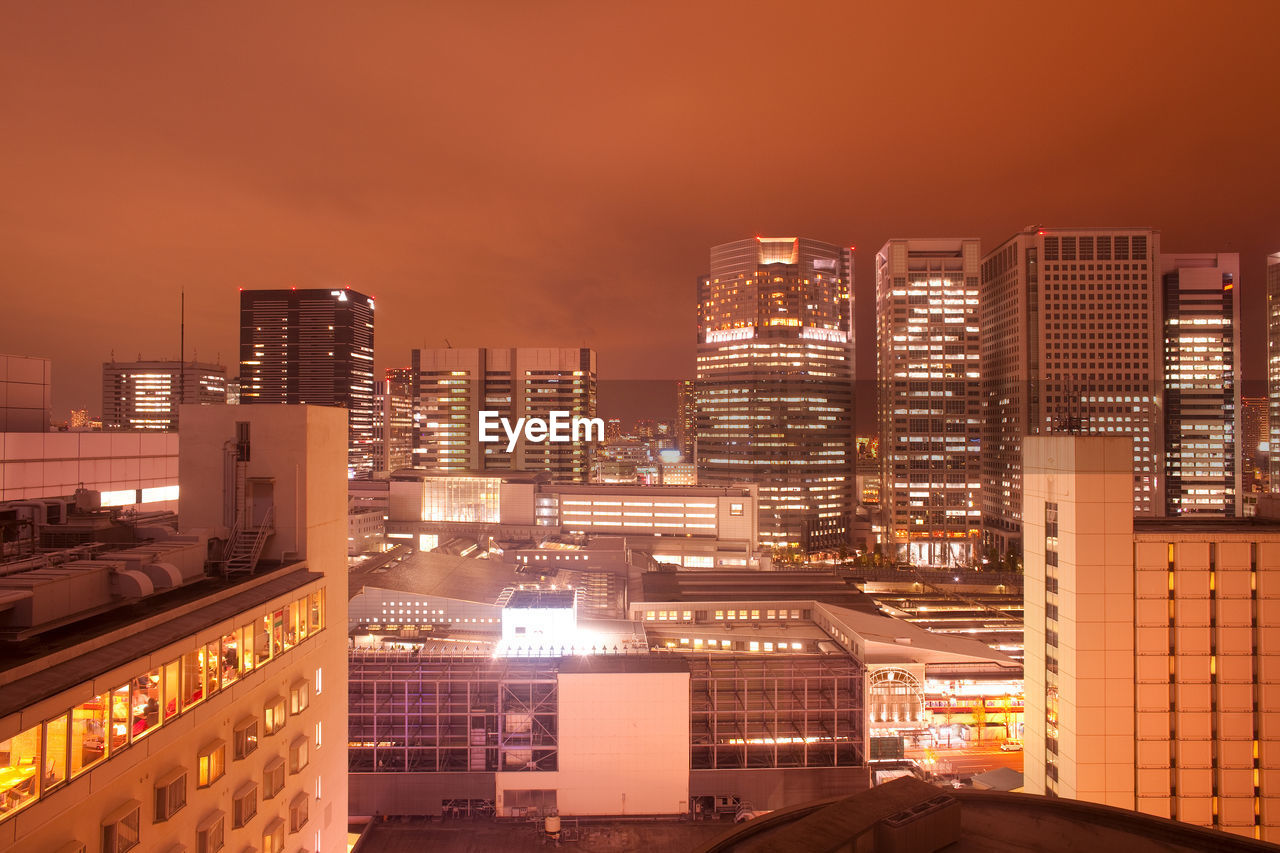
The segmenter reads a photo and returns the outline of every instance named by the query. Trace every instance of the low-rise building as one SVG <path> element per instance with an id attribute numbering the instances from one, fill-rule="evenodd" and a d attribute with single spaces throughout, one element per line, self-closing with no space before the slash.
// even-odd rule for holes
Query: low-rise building
<path id="1" fill-rule="evenodd" d="M 184 409 L 179 532 L 157 523 L 132 525 L 133 540 L 43 552 L 0 567 L 0 846 L 3 851 L 237 850 L 335 850 L 346 844 L 346 705 L 330 700 L 346 683 L 345 512 L 345 412 L 307 407 L 260 407 L 249 411 L 195 406 Z M 218 559 L 249 528 L 256 548 L 250 566 Z"/>

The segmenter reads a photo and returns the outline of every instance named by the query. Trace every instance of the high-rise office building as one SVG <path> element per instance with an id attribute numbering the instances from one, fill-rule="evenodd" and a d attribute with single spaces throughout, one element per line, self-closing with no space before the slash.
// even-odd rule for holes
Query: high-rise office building
<path id="1" fill-rule="evenodd" d="M 1240 301 L 1236 296 L 1239 277 L 1239 255 L 1235 253 L 1211 254 L 1166 254 L 1160 256 L 1163 285 L 1165 514 L 1173 516 L 1241 517 L 1241 457 L 1239 437 L 1240 383 L 1239 335 Z"/>
<path id="2" fill-rule="evenodd" d="M 696 454 L 697 414 L 695 382 L 691 380 L 678 380 L 677 387 L 675 429 L 676 447 L 681 453 L 686 462 L 694 463 Z"/>
<path id="3" fill-rule="evenodd" d="M 1274 490 L 1280 485 L 1280 251 L 1267 256 L 1266 290 L 1267 298 L 1267 377 L 1269 401 L 1268 478 L 1270 488 Z"/>
<path id="4" fill-rule="evenodd" d="M 373 464 L 374 474 L 387 473 L 413 465 L 414 408 L 416 399 L 416 384 L 412 368 L 387 368 L 384 380 L 378 383 L 377 400 L 374 425 L 376 438 L 374 445 Z"/>
<path id="5" fill-rule="evenodd" d="M 1269 436 L 1269 399 L 1265 396 L 1241 396 L 1240 423 L 1242 474 L 1242 492 L 1256 492 L 1265 491 L 1268 473 L 1266 464 Z"/>
<path id="6" fill-rule="evenodd" d="M 1134 456 L 1131 438 L 1053 435 L 1028 437 L 1024 445 L 1025 791 L 1102 803 L 1272 841 L 1280 841 L 1280 714 L 1272 698 L 1280 687 L 1280 632 L 1271 614 L 1280 604 L 1280 522 L 1260 501 L 1258 519 L 1134 519 L 1131 498 Z"/>
<path id="7" fill-rule="evenodd" d="M 168 361 L 140 361 L 134 362 L 109 362 L 103 364 L 103 381 L 102 408 L 104 430 L 155 430 L 166 431 L 178 429 L 179 404 L 202 404 L 221 405 L 227 402 L 226 367 L 211 363 Z"/>
<path id="8" fill-rule="evenodd" d="M 47 432 L 50 428 L 52 408 L 51 385 L 51 361 L 46 358 L 0 354 L 0 432 Z"/>
<path id="9" fill-rule="evenodd" d="M 1163 419 L 1160 414 L 1162 371 L 1159 275 L 1159 232 L 1149 228 L 1030 228 L 1011 237 L 984 257 L 980 293 L 984 414 L 982 481 L 984 541 L 1002 551 L 1018 550 L 1021 534 L 1023 436 L 1059 432 L 1131 436 L 1134 440 L 1134 513 L 1142 517 L 1162 514 Z"/>
<path id="10" fill-rule="evenodd" d="M 413 466 L 441 471 L 467 472 L 515 470 L 548 472 L 555 482 L 586 483 L 589 475 L 589 443 L 579 441 L 556 443 L 548 441 L 530 442 L 522 435 L 510 453 L 506 438 L 493 442 L 480 442 L 480 411 L 491 411 L 515 424 L 516 419 L 531 416 L 545 418 L 555 411 L 567 412 L 569 417 L 595 418 L 596 407 L 596 360 L 594 351 L 586 348 L 449 348 L 412 351 L 412 368 L 417 378 L 417 424 Z"/>
<path id="11" fill-rule="evenodd" d="M 758 237 L 712 247 L 709 272 L 698 284 L 697 409 L 698 482 L 714 486 L 750 482 L 760 486 L 760 539 L 770 546 L 811 551 L 839 547 L 849 542 L 854 463 L 852 249 L 803 238 Z"/>
<path id="12" fill-rule="evenodd" d="M 348 410 L 349 451 L 348 478 L 367 477 L 373 470 L 374 414 L 374 299 L 348 288 L 344 289 L 298 289 L 242 290 L 240 294 L 240 360 L 241 404 L 305 404 L 342 407 Z"/>
<path id="13" fill-rule="evenodd" d="M 980 487 L 981 397 L 980 393 L 979 280 L 981 253 L 978 239 L 897 239 L 888 241 L 876 256 L 876 316 L 882 510 L 884 514 L 886 554 L 922 566 L 969 565 L 976 559 L 981 527 Z"/>

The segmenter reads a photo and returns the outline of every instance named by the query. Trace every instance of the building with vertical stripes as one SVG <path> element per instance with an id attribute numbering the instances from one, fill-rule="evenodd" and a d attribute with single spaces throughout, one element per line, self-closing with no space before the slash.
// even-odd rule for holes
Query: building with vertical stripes
<path id="1" fill-rule="evenodd" d="M 1239 255 L 1235 253 L 1209 254 L 1162 254 L 1164 365 L 1164 468 L 1165 514 L 1171 516 L 1238 517 L 1242 515 L 1242 454 L 1239 419 L 1241 407 L 1241 370 L 1239 352 L 1240 301 L 1238 297 Z"/>
<path id="2" fill-rule="evenodd" d="M 105 430 L 151 430 L 168 431 L 178 429 L 178 413 L 180 404 L 225 404 L 227 400 L 226 367 L 212 363 L 140 360 L 133 363 L 111 362 L 103 363 L 102 421 Z"/>
<path id="3" fill-rule="evenodd" d="M 712 486 L 750 482 L 759 486 L 759 527 L 762 544 L 808 552 L 838 548 L 849 543 L 853 501 L 854 458 L 852 249 L 805 238 L 758 237 L 712 247 L 709 272 L 698 284 L 696 404 L 698 482 Z"/>
<path id="4" fill-rule="evenodd" d="M 1163 371 L 1159 265 L 1160 232 L 1149 228 L 1029 228 L 1009 238 L 984 257 L 980 285 L 984 419 L 982 474 L 984 542 L 1002 552 L 1018 552 L 1022 523 L 1022 437 L 1057 432 L 1131 437 L 1134 443 L 1133 510 L 1138 517 L 1163 514 L 1163 418 L 1160 411 Z"/>
<path id="5" fill-rule="evenodd" d="M 1280 518 L 1265 498 L 1255 519 L 1134 518 L 1132 510 L 1133 440 L 1127 437 L 1029 436 L 1024 444 L 1025 791 L 1131 809 L 1273 842 L 1280 841 L 1280 550 Z"/>
<path id="6" fill-rule="evenodd" d="M 513 450 L 507 453 L 507 441 L 480 442 L 480 411 L 492 411 L 514 423 L 520 417 L 548 417 L 552 411 L 568 412 L 570 416 L 594 418 L 596 409 L 596 352 L 587 348 L 520 348 L 443 348 L 412 351 L 412 368 L 417 378 L 416 428 L 413 455 L 413 466 L 441 472 L 527 471 L 549 473 L 555 482 L 587 483 L 589 472 L 589 443 L 528 442 L 522 435 Z"/>
<path id="7" fill-rule="evenodd" d="M 888 241 L 876 255 L 877 394 L 880 432 L 881 504 L 884 513 L 885 553 L 894 559 L 920 566 L 952 567 L 972 564 L 979 555 L 981 519 L 980 478 L 981 421 L 979 309 L 980 242 L 976 239 L 897 239 Z"/>

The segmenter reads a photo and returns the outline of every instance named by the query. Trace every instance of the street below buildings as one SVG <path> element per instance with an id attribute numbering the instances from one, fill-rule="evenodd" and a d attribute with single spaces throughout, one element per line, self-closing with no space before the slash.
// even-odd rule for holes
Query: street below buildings
<path id="1" fill-rule="evenodd" d="M 905 751 L 905 757 L 920 762 L 921 766 L 938 775 L 968 776 L 1000 767 L 1007 767 L 1019 772 L 1023 771 L 1023 751 L 1001 751 L 997 741 L 967 744 L 956 738 L 950 748 L 944 745 L 932 748 L 910 748 Z M 931 765 L 927 761 L 931 756 L 935 762 Z"/>

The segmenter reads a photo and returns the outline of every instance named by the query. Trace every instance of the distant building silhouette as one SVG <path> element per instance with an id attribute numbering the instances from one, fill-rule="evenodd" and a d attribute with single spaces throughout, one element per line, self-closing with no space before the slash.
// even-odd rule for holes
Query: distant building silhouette
<path id="1" fill-rule="evenodd" d="M 367 478 L 373 470 L 374 377 L 374 300 L 354 289 L 310 289 L 243 290 L 240 294 L 241 316 L 240 357 L 240 404 L 308 404 L 347 408 L 349 437 L 348 478 Z"/>

